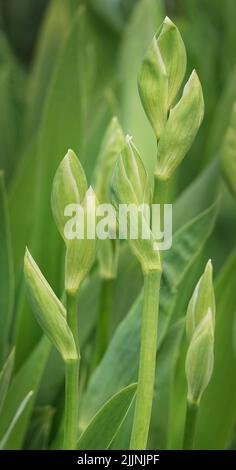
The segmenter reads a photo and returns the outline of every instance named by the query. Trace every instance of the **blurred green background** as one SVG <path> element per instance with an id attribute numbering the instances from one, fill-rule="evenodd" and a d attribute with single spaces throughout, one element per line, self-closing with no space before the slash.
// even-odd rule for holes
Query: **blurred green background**
<path id="1" fill-rule="evenodd" d="M 193 68 L 197 70 L 202 84 L 205 100 L 205 117 L 195 142 L 172 184 L 171 201 L 180 197 L 176 210 L 176 226 L 181 227 L 190 216 L 209 206 L 217 189 L 220 176 L 218 161 L 236 94 L 236 0 L 63 0 L 0 0 L 0 167 L 4 172 L 12 250 L 4 246 L 1 261 L 9 272 L 14 272 L 14 294 L 4 298 L 5 291 L 13 292 L 12 275 L 8 285 L 4 277 L 0 286 L 1 309 L 10 315 L 1 320 L 0 331 L 7 323 L 7 334 L 16 346 L 16 373 L 32 360 L 35 376 L 35 387 L 41 389 L 36 403 L 44 409 L 41 413 L 36 409 L 32 427 L 45 415 L 50 425 L 56 408 L 53 430 L 58 426 L 63 393 L 63 374 L 61 364 L 56 354 L 50 353 L 50 359 L 40 341 L 41 333 L 25 300 L 23 280 L 23 260 L 25 245 L 29 246 L 38 264 L 58 295 L 62 294 L 63 268 L 63 247 L 53 222 L 50 207 L 51 184 L 56 169 L 68 148 L 74 148 L 84 167 L 89 181 L 91 181 L 104 132 L 112 116 L 117 115 L 125 132 L 132 135 L 151 177 L 156 157 L 156 143 L 140 103 L 137 88 L 137 75 L 142 58 L 152 37 L 157 30 L 166 14 L 177 24 L 183 36 L 187 51 L 188 61 L 187 78 Z M 235 246 L 236 223 L 235 204 L 225 185 L 221 179 L 222 201 L 216 226 L 204 249 L 196 258 L 194 269 L 185 281 L 185 294 L 176 309 L 176 319 L 184 310 L 189 296 L 207 258 L 212 257 L 216 276 Z M 141 285 L 141 275 L 129 253 L 129 259 L 121 259 L 112 315 L 113 332 L 128 311 L 139 292 Z M 92 298 L 85 289 L 81 296 L 81 325 L 85 364 L 89 361 L 96 313 L 95 307 L 100 287 L 99 280 L 91 278 L 89 289 L 94 292 Z M 228 418 L 228 428 L 224 432 L 216 426 L 208 445 L 219 448 L 229 442 L 229 431 L 236 422 L 236 381 L 228 380 L 225 396 L 219 386 L 215 412 L 222 395 Z M 29 419 L 29 413 L 21 432 L 9 443 L 9 447 L 22 447 Z M 185 197 L 184 192 L 194 180 L 198 182 Z M 4 252 L 12 251 L 11 262 L 6 262 Z M 17 378 L 11 396 L 23 379 Z M 26 446 L 33 447 L 28 430 Z M 231 310 L 235 310 L 235 298 L 231 297 Z M 208 421 L 208 413 L 204 411 L 203 422 Z M 233 329 L 233 313 L 228 328 Z M 43 367 L 35 372 L 35 362 Z M 119 294 L 120 290 L 127 294 L 121 299 Z M 231 367 L 235 367 L 230 350 Z M 222 415 L 218 426 L 225 422 Z M 35 355 L 34 362 L 30 354 L 33 350 Z M 235 405 L 233 416 L 230 407 Z M 229 400 L 228 387 L 231 391 Z"/>

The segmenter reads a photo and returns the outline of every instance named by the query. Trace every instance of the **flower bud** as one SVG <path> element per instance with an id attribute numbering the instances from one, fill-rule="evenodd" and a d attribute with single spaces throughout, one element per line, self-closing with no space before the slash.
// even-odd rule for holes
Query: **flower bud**
<path id="1" fill-rule="evenodd" d="M 67 218 L 65 215 L 65 210 L 68 205 L 73 204 L 79 204 L 83 201 L 87 188 L 86 176 L 78 158 L 72 150 L 68 150 L 67 154 L 61 162 L 54 177 L 51 199 L 52 210 L 55 222 L 60 233 L 66 244 L 67 242 L 64 233 L 64 229 Z"/>
<path id="2" fill-rule="evenodd" d="M 127 217 L 128 232 L 130 233 L 132 228 L 133 223 L 137 223 L 137 236 L 133 237 L 128 237 L 132 251 L 141 264 L 144 272 L 151 270 L 160 270 L 160 256 L 156 246 L 155 240 L 150 227 L 150 221 L 146 217 L 145 211 L 143 211 L 143 207 L 149 207 L 151 200 L 151 192 L 148 177 L 145 169 L 137 150 L 133 144 L 129 135 L 126 140 L 126 145 L 117 161 L 114 173 L 112 179 L 112 195 L 115 206 L 120 210 L 120 205 L 125 205 L 127 209 L 128 206 L 135 210 L 137 215 L 134 222 L 132 222 L 131 217 Z M 145 232 L 145 238 L 141 235 Z"/>
<path id="3" fill-rule="evenodd" d="M 157 163 L 155 171 L 155 175 L 164 180 L 170 178 L 173 173 L 182 161 L 186 154 L 189 150 L 195 138 L 203 118 L 204 112 L 204 102 L 201 85 L 198 77 L 195 71 L 193 71 L 184 89 L 183 96 L 174 108 L 171 109 L 169 117 L 158 144 L 157 155 Z"/>
<path id="4" fill-rule="evenodd" d="M 158 141 L 166 124 L 168 111 L 178 92 L 185 74 L 186 64 L 186 54 L 185 47 L 180 34 L 177 28 L 167 16 L 160 29 L 154 37 L 142 64 L 138 79 L 138 85 L 140 97 L 145 111 L 155 133 Z"/>
<path id="5" fill-rule="evenodd" d="M 69 150 L 59 166 L 54 179 L 52 194 L 52 208 L 56 224 L 66 244 L 65 277 L 65 287 L 67 293 L 76 294 L 82 282 L 91 268 L 95 258 L 96 250 L 96 209 L 97 203 L 95 194 L 91 187 L 87 190 L 87 183 L 85 174 L 79 161 L 73 151 Z"/>
<path id="6" fill-rule="evenodd" d="M 225 136 L 221 153 L 221 158 L 223 173 L 227 184 L 234 198 L 236 199 L 236 103 L 235 101 L 232 112 L 230 123 Z"/>
<path id="7" fill-rule="evenodd" d="M 125 145 L 125 137 L 122 130 L 116 117 L 114 117 L 111 121 L 106 131 L 102 144 L 98 159 L 98 162 L 95 173 L 95 189 L 97 197 L 100 203 L 105 203 L 109 201 L 110 180 L 115 163 L 118 157 Z"/>
<path id="8" fill-rule="evenodd" d="M 77 354 L 76 347 L 72 333 L 66 321 L 66 312 L 63 306 L 42 274 L 28 250 L 26 249 L 24 264 L 24 270 L 26 287 L 30 304 L 33 312 L 42 329 L 47 336 L 60 353 L 64 361 L 75 360 L 77 359 Z"/>
<path id="9" fill-rule="evenodd" d="M 214 356 L 214 332 L 212 318 L 210 311 L 202 320 L 192 337 L 187 354 L 185 367 L 188 386 L 188 401 L 191 403 L 199 404 L 202 396 L 210 381 L 213 372 Z"/>
<path id="10" fill-rule="evenodd" d="M 76 294 L 79 290 L 81 284 L 89 272 L 95 260 L 97 246 L 96 227 L 96 213 L 97 203 L 96 196 L 91 186 L 86 193 L 83 203 L 81 206 L 83 213 L 80 212 L 70 221 L 75 224 L 76 229 L 75 236 L 68 240 L 67 241 L 67 247 L 65 263 L 65 289 L 67 293 Z M 78 230 L 77 224 L 81 226 L 83 225 L 82 230 Z"/>
<path id="11" fill-rule="evenodd" d="M 112 196 L 115 205 L 117 204 L 133 204 L 140 205 L 145 203 L 150 205 L 151 201 L 151 194 L 150 185 L 146 171 L 138 151 L 133 143 L 132 138 L 127 135 L 125 145 L 117 161 L 111 184 Z"/>
<path id="12" fill-rule="evenodd" d="M 212 375 L 214 359 L 214 339 L 215 317 L 215 300 L 212 279 L 212 266 L 209 260 L 202 276 L 199 281 L 195 289 L 192 297 L 189 303 L 186 320 L 186 330 L 189 346 L 187 353 L 185 367 L 188 386 L 188 401 L 191 403 L 199 404 L 203 393 L 208 385 Z"/>
<path id="13" fill-rule="evenodd" d="M 207 315 L 210 310 L 212 317 L 213 329 L 215 324 L 215 300 L 213 284 L 212 277 L 212 264 L 210 259 L 207 264 L 204 272 L 197 284 L 195 288 L 194 292 L 188 306 L 186 318 L 186 332 L 188 340 L 190 341 L 196 329 L 201 322 L 202 319 Z"/>

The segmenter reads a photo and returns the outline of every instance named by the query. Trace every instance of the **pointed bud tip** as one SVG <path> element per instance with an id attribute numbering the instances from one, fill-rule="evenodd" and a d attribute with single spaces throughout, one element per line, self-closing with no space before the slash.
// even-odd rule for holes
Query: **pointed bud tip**
<path id="1" fill-rule="evenodd" d="M 168 26 L 168 28 L 176 28 L 176 26 L 171 20 L 168 16 L 166 16 L 163 22 L 163 26 L 164 25 Z"/>
<path id="2" fill-rule="evenodd" d="M 210 279 L 212 276 L 213 268 L 211 259 L 209 259 L 206 265 L 205 269 L 205 273 L 209 275 Z"/>
<path id="3" fill-rule="evenodd" d="M 70 159 L 68 160 L 76 158 L 77 160 L 77 157 L 75 153 L 72 149 L 68 149 L 68 150 L 64 158 L 65 159 Z"/>

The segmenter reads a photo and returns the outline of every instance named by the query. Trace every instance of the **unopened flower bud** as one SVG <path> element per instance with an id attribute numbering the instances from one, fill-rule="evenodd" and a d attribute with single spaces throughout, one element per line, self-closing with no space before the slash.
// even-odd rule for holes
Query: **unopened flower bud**
<path id="1" fill-rule="evenodd" d="M 138 85 L 140 97 L 145 111 L 155 133 L 158 141 L 166 124 L 168 111 L 178 92 L 185 74 L 186 64 L 186 54 L 185 47 L 180 34 L 177 28 L 167 16 L 160 29 L 154 37 L 145 57 L 142 64 L 138 79 Z"/>
<path id="2" fill-rule="evenodd" d="M 193 71 L 184 89 L 183 96 L 177 104 L 171 111 L 166 125 L 161 135 L 157 150 L 157 162 L 155 171 L 155 175 L 161 179 L 165 180 L 169 178 L 180 164 L 192 145 L 202 121 L 204 113 L 204 102 L 201 84 L 195 71 Z"/>
<path id="3" fill-rule="evenodd" d="M 150 227 L 150 220 L 146 218 L 144 207 L 149 207 L 151 200 L 151 194 L 150 185 L 146 171 L 142 161 L 129 135 L 126 141 L 126 145 L 117 161 L 112 180 L 112 193 L 115 206 L 120 209 L 120 205 L 125 205 L 127 210 L 131 209 L 136 211 L 135 223 L 137 223 L 137 236 L 128 238 L 133 252 L 141 264 L 144 272 L 151 270 L 160 270 L 160 255 L 156 248 L 155 240 Z M 131 216 L 127 218 L 128 230 L 132 229 L 132 223 Z M 144 238 L 142 235 L 144 229 L 146 235 Z"/>
<path id="4" fill-rule="evenodd" d="M 88 274 L 94 262 L 97 249 L 96 220 L 97 198 L 91 186 L 86 193 L 83 203 L 81 206 L 83 213 L 78 213 L 71 221 L 75 226 L 75 236 L 67 241 L 67 246 L 65 264 L 65 288 L 67 293 L 74 294 L 78 292 L 82 282 Z M 77 228 L 77 224 L 83 226 L 81 230 Z"/>
<path id="5" fill-rule="evenodd" d="M 66 155 L 61 162 L 56 172 L 53 182 L 51 201 L 52 210 L 55 222 L 60 233 L 66 244 L 67 242 L 64 233 L 64 229 L 67 218 L 65 214 L 66 207 L 71 204 L 81 204 L 87 190 L 87 183 L 85 174 L 78 158 L 72 150 L 68 150 Z"/>
<path id="6" fill-rule="evenodd" d="M 114 168 L 115 163 L 117 159 L 125 145 L 125 137 L 119 123 L 117 118 L 113 117 L 107 129 L 104 137 L 99 155 L 94 179 L 95 181 L 95 189 L 97 197 L 100 203 L 105 203 L 109 201 L 110 183 L 111 176 Z"/>
<path id="7" fill-rule="evenodd" d="M 24 263 L 25 282 L 29 300 L 32 310 L 39 324 L 52 343 L 57 349 L 61 355 L 64 361 L 75 360 L 77 359 L 77 352 L 72 332 L 67 324 L 66 317 L 66 312 L 63 306 L 55 294 L 39 269 L 36 263 L 26 248 Z"/>
<path id="8" fill-rule="evenodd" d="M 204 272 L 195 289 L 187 310 L 186 327 L 187 336 L 189 343 L 189 347 L 187 352 L 185 368 L 188 386 L 188 400 L 190 403 L 199 404 L 203 393 L 207 387 L 212 376 L 214 360 L 214 338 L 215 316 L 215 302 L 212 278 L 212 269 L 211 262 L 209 261 Z"/>

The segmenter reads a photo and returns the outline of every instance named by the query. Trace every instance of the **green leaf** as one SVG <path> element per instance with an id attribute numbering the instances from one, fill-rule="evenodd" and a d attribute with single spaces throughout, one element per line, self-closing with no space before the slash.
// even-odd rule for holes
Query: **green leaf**
<path id="1" fill-rule="evenodd" d="M 9 337 L 9 329 L 11 325 L 12 312 L 14 299 L 14 278 L 11 245 L 11 241 L 9 224 L 7 200 L 4 183 L 3 173 L 0 171 L 0 218 L 1 222 L 0 229 L 0 364 L 1 366 L 7 352 Z"/>
<path id="2" fill-rule="evenodd" d="M 56 411 L 50 406 L 36 406 L 32 414 L 31 420 L 29 424 L 25 445 L 24 447 L 28 450 L 45 450 L 47 449 L 54 416 Z"/>
<path id="3" fill-rule="evenodd" d="M 0 413 L 1 411 L 6 397 L 10 382 L 13 370 L 14 365 L 15 353 L 14 349 L 13 349 L 6 361 L 0 373 Z"/>
<path id="4" fill-rule="evenodd" d="M 30 391 L 20 404 L 17 410 L 15 415 L 12 420 L 6 432 L 2 438 L 0 442 L 0 449 L 3 450 L 6 446 L 8 441 L 11 437 L 12 432 L 13 433 L 16 426 L 26 407 L 32 396 L 33 392 L 31 391 Z"/>
<path id="5" fill-rule="evenodd" d="M 100 365 L 96 370 L 90 381 L 88 388 L 83 399 L 80 415 L 83 427 L 91 417 L 105 401 L 121 388 L 136 380 L 138 364 L 138 355 L 142 305 L 142 297 L 139 297 L 134 304 L 128 314 L 118 327 L 113 337 L 106 353 Z M 160 319 L 159 326 L 159 346 L 160 346 L 169 325 L 174 307 L 179 285 L 200 252 L 213 228 L 217 209 L 217 204 L 205 211 L 184 227 L 174 236 L 172 249 L 166 252 L 164 259 L 164 270 L 161 289 Z"/>
<path id="6" fill-rule="evenodd" d="M 66 319 L 66 311 L 62 304 L 56 296 L 39 269 L 28 250 L 26 250 L 24 265 L 26 287 L 30 304 L 34 314 L 43 331 L 49 338 L 52 343 L 59 351 L 64 361 L 75 360 L 77 359 L 77 355 L 76 348 L 72 332 L 68 326 Z"/>
<path id="7" fill-rule="evenodd" d="M 47 9 L 43 23 L 39 32 L 39 37 L 33 61 L 32 71 L 30 75 L 28 90 L 27 131 L 28 130 L 30 136 L 36 131 L 41 122 L 42 112 L 48 85 L 50 81 L 55 65 L 69 30 L 70 22 L 70 18 L 68 2 L 64 2 L 64 0 L 51 0 Z"/>
<path id="8" fill-rule="evenodd" d="M 236 138 L 236 103 L 235 101 L 233 108 L 230 121 L 223 143 L 221 151 L 221 156 L 222 168 L 225 179 L 228 185 L 228 187 L 232 194 L 235 199 L 236 197 Z"/>
<path id="9" fill-rule="evenodd" d="M 125 418 L 134 398 L 137 386 L 135 383 L 126 387 L 116 394 L 108 401 L 106 402 L 93 418 L 79 439 L 77 448 L 83 450 L 100 450 L 109 449 L 109 448 Z"/>
<path id="10" fill-rule="evenodd" d="M 17 422 L 9 437 L 5 448 L 10 449 L 21 449 L 29 421 L 36 396 L 48 356 L 50 349 L 50 345 L 47 339 L 44 336 L 42 339 L 24 364 L 14 376 L 8 391 L 4 406 L 0 415 L 0 439 L 3 438 L 16 414 L 21 403 L 28 394 L 32 391 L 34 392 L 33 398 L 32 398 Z"/>
<path id="11" fill-rule="evenodd" d="M 149 448 L 153 449 L 157 448 L 162 449 L 167 449 L 170 430 L 172 428 L 171 411 L 173 388 L 174 379 L 176 371 L 176 367 L 177 361 L 181 347 L 181 342 L 184 332 L 184 319 L 181 319 L 171 326 L 158 352 L 156 376 L 154 394 L 150 435 L 149 442 Z"/>

